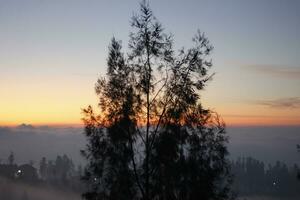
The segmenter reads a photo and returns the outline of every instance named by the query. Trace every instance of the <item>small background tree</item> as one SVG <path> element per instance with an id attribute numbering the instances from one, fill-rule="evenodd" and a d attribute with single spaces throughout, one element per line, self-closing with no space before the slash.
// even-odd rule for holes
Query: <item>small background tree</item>
<path id="1" fill-rule="evenodd" d="M 107 63 L 108 67 L 106 76 L 98 80 L 95 87 L 99 100 L 100 114 L 96 114 L 91 106 L 83 110 L 86 136 L 88 144 L 82 154 L 87 158 L 88 162 L 83 179 L 87 183 L 88 189 L 83 195 L 86 199 L 141 199 L 145 200 L 156 199 L 231 199 L 230 185 L 231 179 L 227 155 L 225 126 L 217 114 L 202 107 L 199 93 L 211 78 L 213 74 L 208 74 L 208 70 L 212 65 L 210 54 L 213 48 L 204 34 L 198 31 L 193 40 L 194 46 L 188 49 L 182 48 L 178 53 L 173 50 L 173 40 L 172 35 L 165 34 L 161 25 L 154 16 L 147 2 L 143 1 L 140 5 L 140 13 L 132 17 L 131 24 L 133 30 L 130 35 L 129 45 L 129 51 L 125 56 L 122 52 L 121 42 L 113 38 L 109 47 L 109 53 Z"/>
<path id="2" fill-rule="evenodd" d="M 298 144 L 297 143 L 297 149 L 299 153 L 300 151 L 300 145 Z M 299 170 L 297 176 L 298 180 L 300 180 L 300 172 Z"/>
<path id="3" fill-rule="evenodd" d="M 8 164 L 12 166 L 13 164 L 14 166 L 15 157 L 13 152 L 11 150 L 9 157 L 8 155 L 8 159 L 6 160 L 8 160 Z"/>

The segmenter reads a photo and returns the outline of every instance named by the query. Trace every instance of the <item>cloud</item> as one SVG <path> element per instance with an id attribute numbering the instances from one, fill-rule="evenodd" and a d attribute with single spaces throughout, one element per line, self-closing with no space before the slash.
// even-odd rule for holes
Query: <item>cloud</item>
<path id="1" fill-rule="evenodd" d="M 259 100 L 253 101 L 251 102 L 258 105 L 267 106 L 273 108 L 300 108 L 300 97 L 291 97 L 289 98 L 284 98 L 272 100 Z"/>
<path id="2" fill-rule="evenodd" d="M 282 78 L 297 79 L 299 79 L 300 81 L 300 65 L 299 67 L 293 66 L 288 66 L 270 65 L 262 65 L 259 64 L 255 65 L 243 65 L 241 66 L 259 73 L 268 74 L 266 75 L 274 76 Z"/>
<path id="3" fill-rule="evenodd" d="M 282 118 L 282 116 L 266 115 L 252 115 L 236 114 L 226 114 L 221 116 L 224 116 L 222 117 L 238 118 L 248 118 L 246 119 L 251 118 Z M 293 116 L 289 116 L 289 118 L 293 118 Z M 298 116 L 295 117 L 299 118 Z M 257 102 L 255 101 L 254 101 L 255 103 Z M 253 104 L 253 101 L 252 102 Z"/>
<path id="4" fill-rule="evenodd" d="M 80 155 L 80 150 L 85 148 L 86 141 L 85 137 L 83 133 L 83 128 L 79 127 L 63 127 L 41 126 L 34 126 L 26 124 L 22 124 L 16 127 L 0 127 L 0 160 L 5 161 L 10 152 L 13 151 L 15 154 L 16 162 L 20 164 L 28 163 L 29 159 L 35 161 L 35 164 L 38 164 L 41 158 L 44 156 L 50 159 L 55 159 L 57 155 L 65 154 L 72 158 L 75 164 L 84 163 L 84 158 Z"/>

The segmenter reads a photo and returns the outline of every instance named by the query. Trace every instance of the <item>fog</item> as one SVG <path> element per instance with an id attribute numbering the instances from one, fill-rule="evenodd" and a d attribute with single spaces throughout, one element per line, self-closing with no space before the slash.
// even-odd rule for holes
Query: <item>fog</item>
<path id="1" fill-rule="evenodd" d="M 27 184 L 23 182 L 19 182 L 13 181 L 0 177 L 0 199 L 3 200 L 57 200 L 65 200 L 67 199 L 78 200 L 82 199 L 80 193 L 76 193 L 71 191 L 64 191 L 47 186 L 40 186 Z"/>
<path id="2" fill-rule="evenodd" d="M 228 147 L 231 154 L 231 157 L 235 158 L 239 156 L 250 156 L 254 157 L 259 160 L 263 161 L 267 163 L 273 163 L 277 161 L 277 160 L 282 161 L 289 165 L 293 165 L 295 163 L 300 164 L 300 156 L 295 145 L 300 144 L 300 127 L 297 126 L 281 127 L 239 127 L 241 128 L 233 127 L 229 127 L 227 130 L 229 137 L 229 143 Z"/>
<path id="3" fill-rule="evenodd" d="M 74 127 L 52 127 L 44 126 L 36 127 L 24 124 L 17 127 L 0 127 L 0 159 L 2 164 L 8 163 L 7 159 L 10 153 L 14 152 L 15 163 L 20 164 L 28 163 L 32 160 L 35 168 L 39 170 L 39 164 L 42 157 L 46 157 L 48 161 L 53 160 L 59 155 L 66 154 L 73 161 L 75 165 L 82 164 L 84 165 L 85 161 L 80 154 L 80 150 L 83 149 L 86 143 L 82 128 Z M 278 160 L 283 162 L 290 166 L 296 163 L 299 165 L 300 157 L 295 145 L 300 143 L 300 127 L 293 127 L 228 127 L 227 130 L 229 138 L 228 148 L 230 153 L 230 159 L 235 160 L 239 157 L 246 157 L 250 156 L 267 164 L 273 164 Z M 56 180 L 55 184 L 41 179 L 32 184 L 28 182 L 21 181 L 0 177 L 0 199 L 11 200 L 24 200 L 28 199 L 32 200 L 73 199 L 81 199 L 79 190 L 71 187 L 63 186 L 57 184 L 61 180 Z M 262 194 L 260 196 L 242 197 L 238 199 L 243 199 L 254 200 L 258 199 L 277 200 L 277 198 L 265 196 Z M 77 188 L 83 188 L 75 181 L 79 181 L 79 177 L 70 180 L 71 185 L 77 184 Z M 296 179 L 296 175 L 293 174 L 293 170 L 284 176 Z M 243 181 L 244 179 L 237 176 L 237 181 Z M 272 172 L 271 169 L 265 176 Z M 274 172 L 276 177 L 279 172 Z M 252 158 L 252 164 L 256 162 Z M 252 170 L 257 169 L 253 165 Z M 246 172 L 242 177 L 247 176 Z M 274 164 L 272 169 L 276 169 Z M 264 186 L 268 189 L 268 184 Z"/>
<path id="4" fill-rule="evenodd" d="M 30 125 L 21 125 L 14 128 L 0 127 L 0 159 L 5 163 L 10 152 L 13 151 L 15 155 L 15 159 L 16 163 L 28 163 L 31 159 L 36 165 L 43 156 L 53 160 L 58 154 L 65 154 L 71 158 L 75 164 L 85 163 L 80 154 L 80 150 L 84 148 L 86 142 L 84 137 L 82 128 L 66 127 L 49 127 L 45 126 L 41 127 L 34 127 Z M 288 165 L 292 165 L 295 163 L 300 164 L 299 154 L 296 148 L 296 144 L 300 144 L 300 126 L 289 127 L 228 127 L 227 130 L 229 138 L 228 148 L 230 152 L 230 156 L 233 160 L 240 156 L 251 156 L 266 163 L 274 163 L 278 160 L 284 162 Z"/>
<path id="5" fill-rule="evenodd" d="M 57 155 L 64 154 L 71 158 L 75 164 L 80 164 L 84 161 L 80 154 L 80 150 L 84 148 L 85 144 L 85 140 L 82 128 L 64 127 L 49 127 L 45 126 L 41 127 L 35 127 L 28 125 L 21 125 L 14 128 L 0 127 L 0 159 L 5 163 L 10 152 L 14 152 L 15 158 L 15 163 L 28 163 L 31 159 L 36 167 L 36 163 L 37 165 L 43 156 L 44 156 L 50 159 L 55 159 Z"/>

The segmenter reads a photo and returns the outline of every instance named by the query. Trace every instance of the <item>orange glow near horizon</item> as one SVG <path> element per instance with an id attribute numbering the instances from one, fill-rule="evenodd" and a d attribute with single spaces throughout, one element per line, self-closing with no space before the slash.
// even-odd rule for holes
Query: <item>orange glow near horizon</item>
<path id="1" fill-rule="evenodd" d="M 227 117 L 223 117 L 224 120 L 227 126 L 299 126 L 300 124 L 300 119 L 292 118 L 292 119 L 281 117 L 241 117 L 229 116 Z"/>
<path id="2" fill-rule="evenodd" d="M 247 126 L 251 127 L 252 126 L 300 126 L 300 124 L 299 120 L 276 119 L 276 120 L 272 119 L 258 118 L 248 118 L 244 117 L 241 119 L 236 119 L 236 117 L 223 117 L 224 120 L 227 127 L 232 127 Z M 40 126 L 61 127 L 83 127 L 84 125 L 80 120 L 72 122 L 38 122 L 32 121 L 20 122 L 22 121 L 14 122 L 10 122 L 0 121 L 0 127 L 15 127 L 21 124 L 29 124 L 35 126 Z"/>
<path id="3" fill-rule="evenodd" d="M 82 127 L 83 123 L 81 119 L 83 116 L 78 111 L 77 115 L 75 112 L 69 115 L 66 114 L 58 118 L 45 115 L 40 117 L 35 118 L 32 115 L 31 118 L 26 118 L 26 116 L 21 116 L 17 117 L 17 115 L 13 116 L 6 121 L 0 119 L 0 126 L 5 126 L 12 127 L 17 126 L 21 124 L 30 124 L 34 126 L 49 126 L 62 127 L 66 126 L 75 127 Z M 293 116 L 289 117 L 267 116 L 249 116 L 224 114 L 223 116 L 221 113 L 221 116 L 227 126 L 300 126 L 300 118 L 294 117 Z"/>
<path id="4" fill-rule="evenodd" d="M 106 75 L 110 41 L 113 36 L 122 42 L 122 52 L 127 60 L 132 49 L 128 48 L 129 33 L 136 30 L 129 25 L 133 12 L 138 12 L 138 5 L 136 1 L 127 1 L 123 4 L 118 1 L 61 1 L 15 1 L 1 1 L 0 63 L 0 126 L 17 126 L 21 124 L 30 124 L 34 126 L 83 126 L 81 110 L 91 104 L 96 111 L 98 100 L 94 88 L 98 78 Z M 214 48 L 210 56 L 204 56 L 207 61 L 211 59 L 213 66 L 207 71 L 208 75 L 213 75 L 211 81 L 205 82 L 205 87 L 200 92 L 200 100 L 204 107 L 216 112 L 222 117 L 227 126 L 300 126 L 300 60 L 299 19 L 299 2 L 288 3 L 263 1 L 247 1 L 247 7 L 239 0 L 229 6 L 227 1 L 220 1 L 218 5 L 212 1 L 205 2 L 205 12 L 198 12 L 198 8 L 202 6 L 203 1 L 191 1 L 187 3 L 183 1 L 172 2 L 174 9 L 168 9 L 168 2 L 150 1 L 154 13 L 162 23 L 163 33 L 172 34 L 174 56 L 181 60 L 180 50 L 184 47 L 186 52 L 194 46 L 192 41 L 197 29 L 203 31 Z M 156 70 L 164 62 L 153 60 L 153 73 L 156 86 L 162 83 L 161 71 Z M 178 8 L 183 15 L 178 19 Z M 257 12 L 248 12 L 249 6 Z"/>
<path id="5" fill-rule="evenodd" d="M 35 95 L 28 95 L 23 97 L 24 93 L 12 93 L 13 98 L 1 102 L 0 109 L 0 126 L 17 126 L 24 123 L 33 125 L 34 126 L 69 126 L 80 127 L 84 125 L 81 119 L 83 116 L 81 109 L 87 107 L 90 102 L 97 113 L 97 98 L 91 89 L 81 88 L 80 93 L 76 90 L 75 92 L 67 94 L 64 94 L 64 91 L 71 91 L 71 89 L 67 87 L 62 87 L 58 90 L 50 90 L 46 94 L 42 94 L 40 89 L 36 91 Z M 207 95 L 207 98 L 203 99 L 204 107 L 209 108 L 219 113 L 227 126 L 295 126 L 300 125 L 300 109 L 298 108 L 290 109 L 292 108 L 280 109 L 267 107 L 263 106 L 244 103 L 219 102 Z"/>
<path id="6" fill-rule="evenodd" d="M 46 125 L 51 126 L 83 126 L 81 109 L 87 107 L 90 103 L 95 109 L 97 106 L 97 98 L 92 87 L 97 79 L 97 75 L 94 77 L 83 77 L 79 83 L 77 77 L 56 77 L 55 82 L 37 77 L 33 78 L 18 76 L 18 83 L 7 78 L 0 86 L 1 92 L 5 94 L 5 98 L 0 99 L 0 126 L 16 126 L 23 123 L 38 126 Z M 219 113 L 224 120 L 227 126 L 263 126 L 300 125 L 300 108 L 277 108 L 253 104 L 245 101 L 224 101 L 215 95 L 220 93 L 220 88 L 209 88 L 204 92 L 202 101 L 205 108 L 209 108 Z"/>

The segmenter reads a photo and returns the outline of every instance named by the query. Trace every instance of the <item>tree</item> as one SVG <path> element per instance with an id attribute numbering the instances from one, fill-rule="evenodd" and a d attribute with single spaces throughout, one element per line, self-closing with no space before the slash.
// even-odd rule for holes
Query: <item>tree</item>
<path id="1" fill-rule="evenodd" d="M 31 167 L 32 166 L 34 165 L 34 161 L 33 160 L 29 160 L 28 163 Z"/>
<path id="2" fill-rule="evenodd" d="M 42 157 L 42 160 L 40 162 L 39 171 L 40 175 L 43 180 L 46 180 L 47 176 L 47 161 L 45 157 Z"/>
<path id="3" fill-rule="evenodd" d="M 9 165 L 13 165 L 15 160 L 14 153 L 12 152 L 10 152 L 10 155 L 8 157 L 8 163 Z"/>
<path id="4" fill-rule="evenodd" d="M 297 177 L 300 181 L 300 171 L 299 169 L 297 176 Z M 300 151 L 300 145 L 298 144 L 297 143 L 297 149 L 299 153 Z"/>
<path id="5" fill-rule="evenodd" d="M 147 2 L 143 1 L 140 5 L 140 14 L 133 17 L 131 23 L 133 30 L 130 35 L 128 54 L 122 53 L 121 42 L 113 38 L 109 47 L 109 53 L 107 63 L 108 67 L 106 77 L 101 78 L 97 81 L 95 89 L 99 99 L 100 114 L 96 114 L 91 106 L 83 110 L 86 136 L 88 141 L 87 148 L 81 152 L 89 160 L 83 178 L 88 186 L 88 191 L 82 195 L 87 199 L 141 199 L 145 200 L 156 199 L 227 199 L 231 197 L 230 188 L 231 176 L 229 170 L 229 162 L 226 157 L 228 153 L 226 148 L 227 138 L 225 131 L 225 125 L 216 113 L 204 108 L 201 103 L 199 93 L 213 76 L 207 70 L 213 65 L 209 57 L 213 48 L 204 34 L 199 31 L 193 39 L 194 46 L 186 50 L 182 48 L 177 55 L 173 49 L 173 36 L 165 34 L 161 25 L 154 16 Z"/>

